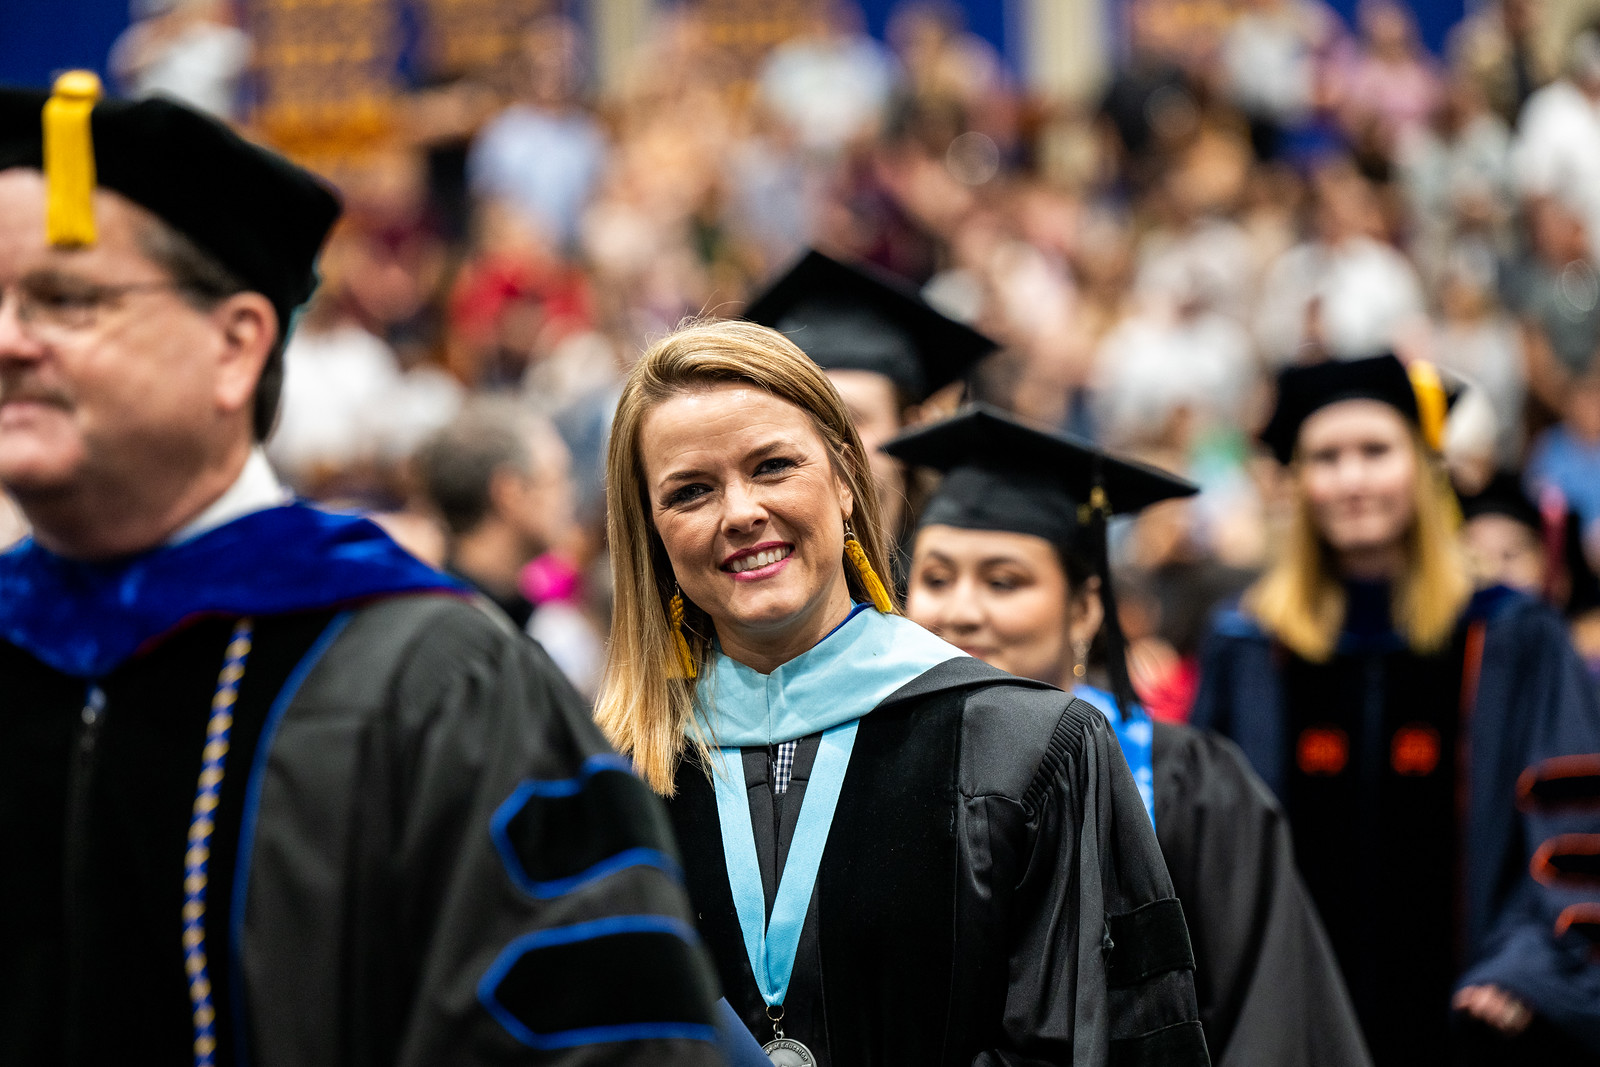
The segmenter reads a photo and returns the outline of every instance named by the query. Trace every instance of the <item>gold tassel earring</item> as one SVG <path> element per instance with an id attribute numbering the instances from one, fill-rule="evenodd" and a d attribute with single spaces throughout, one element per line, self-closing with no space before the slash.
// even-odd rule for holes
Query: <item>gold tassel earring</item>
<path id="1" fill-rule="evenodd" d="M 669 621 L 683 678 L 693 679 L 697 677 L 696 665 L 682 628 L 685 608 L 681 590 L 677 590 L 669 601 Z"/>
<path id="2" fill-rule="evenodd" d="M 894 611 L 893 603 L 885 587 L 873 568 L 864 550 L 855 536 L 848 521 L 845 527 L 844 551 L 855 568 L 874 606 L 881 613 L 891 615 Z"/>

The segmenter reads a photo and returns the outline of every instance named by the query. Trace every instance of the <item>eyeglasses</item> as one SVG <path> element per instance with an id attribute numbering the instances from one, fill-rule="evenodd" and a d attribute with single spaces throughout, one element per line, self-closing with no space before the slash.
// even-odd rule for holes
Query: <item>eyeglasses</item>
<path id="1" fill-rule="evenodd" d="M 0 315 L 9 301 L 14 301 L 18 322 L 37 340 L 56 338 L 88 329 L 97 322 L 102 311 L 134 293 L 179 289 L 179 284 L 169 279 L 107 285 L 70 277 L 51 276 L 43 279 L 25 279 L 9 287 L 0 287 Z"/>

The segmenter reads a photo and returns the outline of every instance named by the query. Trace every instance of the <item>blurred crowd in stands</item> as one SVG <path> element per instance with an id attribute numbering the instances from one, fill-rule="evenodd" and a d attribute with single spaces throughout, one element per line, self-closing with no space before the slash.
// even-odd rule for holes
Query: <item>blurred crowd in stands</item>
<path id="1" fill-rule="evenodd" d="M 1536 518 L 1474 539 L 1483 578 L 1533 585 L 1559 600 L 1590 663 L 1600 663 L 1600 619 L 1583 569 L 1600 561 L 1600 29 L 1579 25 L 1545 48 L 1535 0 L 1488 0 L 1455 29 L 1442 57 L 1424 50 L 1404 5 L 1366 0 L 1353 27 L 1314 0 L 1232 0 L 1228 5 L 1129 0 L 1110 79 L 1098 100 L 1074 105 L 1033 95 L 948 7 L 908 2 L 892 17 L 885 45 L 866 35 L 850 4 L 823 5 L 803 31 L 749 65 L 723 49 L 694 3 L 665 7 L 617 86 L 598 94 L 583 30 L 559 15 L 532 20 L 512 61 L 408 96 L 404 137 L 336 175 L 348 207 L 322 262 L 323 284 L 288 347 L 284 411 L 268 452 L 284 478 L 309 498 L 374 511 L 420 556 L 483 573 L 530 606 L 530 625 L 581 688 L 593 693 L 606 614 L 601 480 L 606 429 L 620 376 L 645 343 L 688 316 L 731 315 L 809 246 L 889 270 L 1003 346 L 979 369 L 968 394 L 1186 474 L 1204 487 L 1198 499 L 1164 505 L 1115 534 L 1136 683 L 1159 714 L 1181 715 L 1193 683 L 1193 656 L 1210 609 L 1244 585 L 1264 558 L 1282 502 L 1281 475 L 1253 443 L 1279 366 L 1385 352 L 1436 362 L 1460 387 L 1446 449 L 1460 492 L 1473 495 L 1501 471 L 1518 478 Z M 214 0 L 152 0 L 111 57 L 124 91 L 166 90 L 243 121 L 233 94 L 248 68 L 250 44 Z M 939 395 L 925 413 L 949 411 L 960 397 Z"/>

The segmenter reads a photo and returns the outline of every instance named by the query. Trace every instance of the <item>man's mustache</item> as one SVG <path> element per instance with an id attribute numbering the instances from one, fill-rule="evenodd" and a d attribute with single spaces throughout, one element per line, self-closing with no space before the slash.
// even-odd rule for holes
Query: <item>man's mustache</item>
<path id="1" fill-rule="evenodd" d="M 70 410 L 73 406 L 72 398 L 65 390 L 49 386 L 27 376 L 0 372 L 0 405 L 16 402 L 33 402 Z"/>

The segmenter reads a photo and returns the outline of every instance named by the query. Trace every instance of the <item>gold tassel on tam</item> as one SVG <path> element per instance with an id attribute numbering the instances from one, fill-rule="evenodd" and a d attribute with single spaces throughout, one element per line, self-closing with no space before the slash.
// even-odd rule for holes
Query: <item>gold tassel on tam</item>
<path id="1" fill-rule="evenodd" d="M 97 240 L 92 200 L 96 181 L 90 114 L 101 95 L 101 82 L 92 71 L 75 70 L 64 73 L 55 80 L 51 97 L 43 109 L 43 158 L 47 187 L 46 238 L 54 246 L 90 246 Z"/>
<path id="2" fill-rule="evenodd" d="M 681 593 L 675 593 L 669 603 L 669 621 L 683 678 L 694 679 L 697 675 L 696 665 L 682 628 L 685 608 Z"/>
<path id="3" fill-rule="evenodd" d="M 871 564 L 864 550 L 847 525 L 844 546 L 845 553 L 855 568 L 875 608 L 882 614 L 894 614 L 893 603 L 886 589 Z"/>
<path id="4" fill-rule="evenodd" d="M 1448 401 L 1442 380 L 1436 368 L 1430 363 L 1418 360 L 1411 363 L 1407 369 L 1417 403 L 1420 429 L 1425 442 L 1436 452 L 1442 449 L 1445 424 L 1448 410 Z"/>

